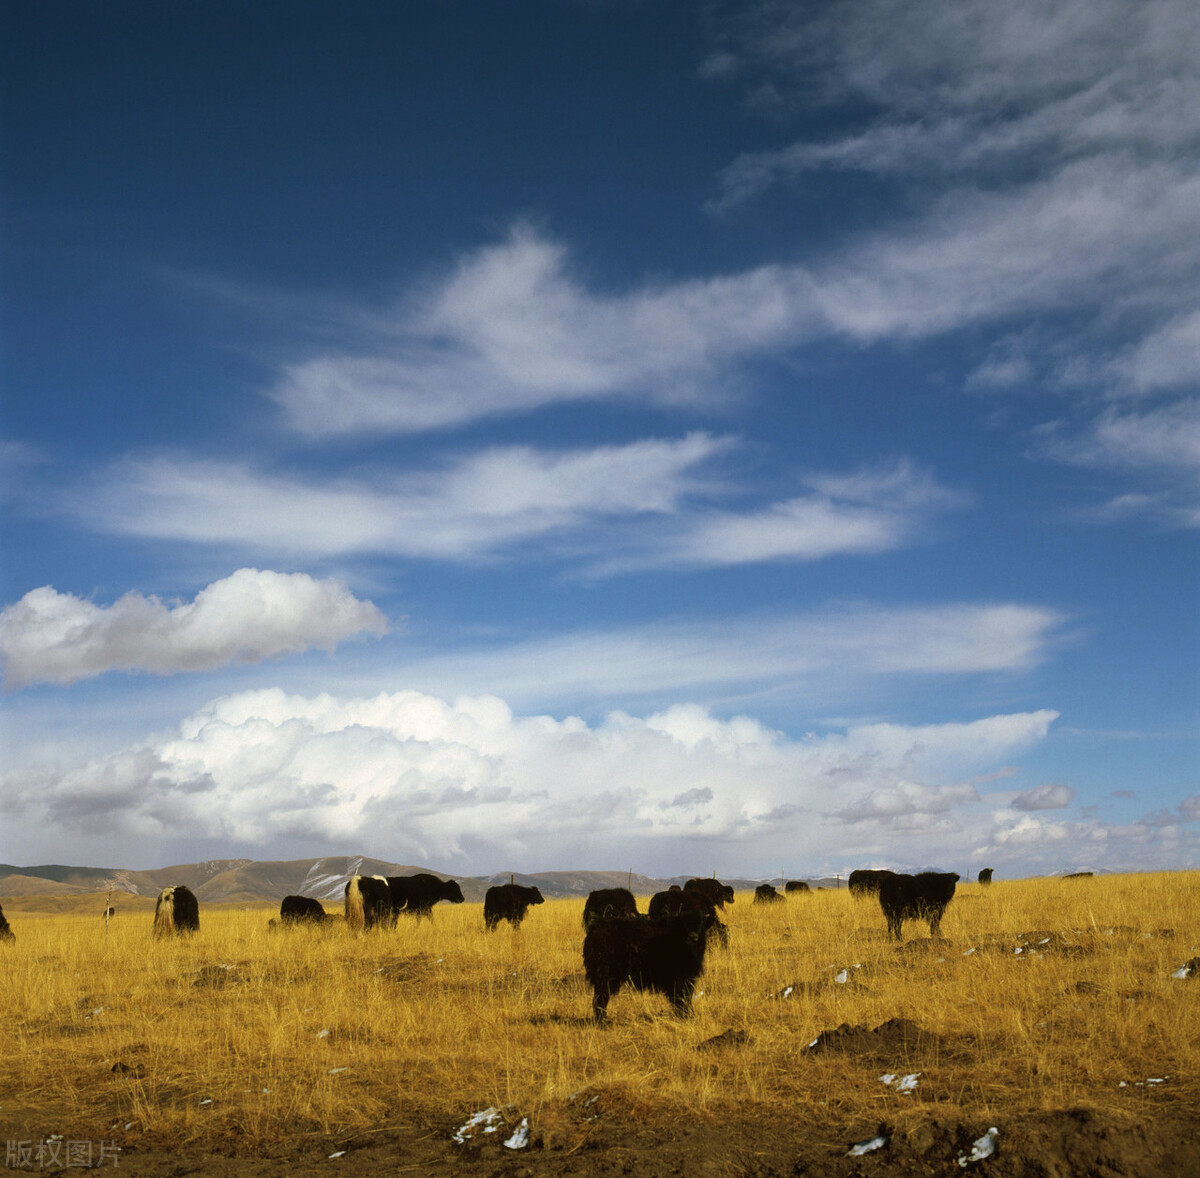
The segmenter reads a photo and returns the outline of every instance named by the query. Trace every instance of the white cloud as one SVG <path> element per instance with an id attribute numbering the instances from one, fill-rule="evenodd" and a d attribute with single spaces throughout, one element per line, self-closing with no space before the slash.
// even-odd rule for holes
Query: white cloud
<path id="1" fill-rule="evenodd" d="M 768 185 L 814 169 L 834 167 L 910 174 L 1003 171 L 1017 184 L 1013 160 L 1044 167 L 1060 160 L 1123 150 L 1164 154 L 1194 147 L 1200 87 L 1194 68 L 1194 47 L 1200 34 L 1200 21 L 1188 0 L 1152 0 L 1136 6 L 1117 0 L 1060 0 L 1000 5 L 970 0 L 948 7 L 933 0 L 843 0 L 814 9 L 763 3 L 741 9 L 723 31 L 746 74 L 770 73 L 781 94 L 802 95 L 806 102 L 864 102 L 874 116 L 839 137 L 820 142 L 802 141 L 777 150 L 744 155 L 725 171 L 719 206 L 749 198 Z"/>
<path id="2" fill-rule="evenodd" d="M 39 682 L 66 684 L 113 670 L 143 671 L 161 675 L 217 668 L 236 661 L 255 662 L 315 647 L 328 650 L 360 632 L 381 636 L 388 628 L 387 620 L 372 603 L 358 600 L 338 581 L 245 568 L 200 590 L 192 603 L 169 603 L 131 591 L 108 607 L 43 586 L 0 612 L 0 651 L 6 687 L 15 688 Z"/>
<path id="3" fill-rule="evenodd" d="M 1026 671 L 1044 660 L 1065 619 L 1050 609 L 1011 603 L 886 608 L 836 608 L 808 613 L 687 623 L 663 623 L 624 629 L 569 633 L 546 639 L 483 646 L 406 663 L 407 679 L 427 691 L 451 694 L 459 690 L 491 691 L 519 701 L 587 700 L 690 694 L 750 687 L 759 692 L 805 684 L 812 695 L 828 694 L 869 677 L 888 675 L 952 675 Z M 874 738 L 884 740 L 884 728 Z"/>
<path id="4" fill-rule="evenodd" d="M 505 241 L 466 257 L 440 281 L 415 292 L 394 314 L 391 324 L 355 350 L 318 355 L 286 367 L 271 393 L 292 428 L 314 436 L 371 430 L 406 432 L 448 427 L 483 418 L 528 411 L 555 402 L 637 395 L 664 405 L 714 395 L 713 375 L 739 356 L 783 341 L 794 328 L 796 303 L 786 271 L 769 266 L 736 275 L 608 294 L 592 292 L 570 273 L 565 247 L 519 225 Z"/>
<path id="5" fill-rule="evenodd" d="M 1067 808 L 1074 799 L 1074 791 L 1069 787 L 1057 784 L 1043 784 L 1032 789 L 1024 791 L 1014 798 L 1010 804 L 1016 809 L 1025 812 Z"/>
<path id="6" fill-rule="evenodd" d="M 734 447 L 734 440 L 696 433 L 674 440 L 649 439 L 618 446 L 559 451 L 520 447 L 493 448 L 426 470 L 329 480 L 263 473 L 248 465 L 163 458 L 119 463 L 82 492 L 67 497 L 69 509 L 104 531 L 320 558 L 354 553 L 466 561 L 495 556 L 523 544 L 555 545 L 569 538 L 569 554 L 593 576 L 646 568 L 694 568 L 778 560 L 803 560 L 895 550 L 919 538 L 935 516 L 969 502 L 908 461 L 852 474 L 815 473 L 797 478 L 811 493 L 765 507 L 722 511 L 703 504 L 736 493 L 714 474 L 715 461 Z"/>
<path id="7" fill-rule="evenodd" d="M 367 553 L 445 559 L 473 559 L 534 538 L 542 538 L 609 517 L 675 512 L 682 497 L 705 487 L 699 469 L 728 446 L 728 442 L 699 433 L 675 440 L 644 440 L 625 445 L 558 451 L 519 447 L 492 448 L 430 470 L 329 480 L 265 474 L 243 464 L 160 459 L 122 463 L 71 504 L 72 510 L 107 532 L 316 556 Z"/>
<path id="8" fill-rule="evenodd" d="M 966 505 L 967 497 L 939 486 L 932 476 L 904 460 L 889 468 L 859 471 L 853 474 L 813 473 L 799 479 L 812 490 L 809 494 L 750 510 L 699 510 L 668 533 L 660 528 L 639 551 L 610 556 L 596 567 L 602 572 L 667 566 L 712 567 L 779 560 L 817 560 L 836 555 L 868 555 L 894 550 L 914 541 L 937 514 Z"/>
<path id="9" fill-rule="evenodd" d="M 1171 319 L 1139 342 L 1129 353 L 1115 361 L 1114 369 L 1128 384 L 1131 389 L 1138 393 L 1196 385 L 1200 380 L 1200 310 Z"/>
<path id="10" fill-rule="evenodd" d="M 1148 489 L 1126 492 L 1107 503 L 1101 515 L 1117 519 L 1134 515 L 1148 515 L 1174 527 L 1200 527 L 1200 399 L 1187 397 L 1139 411 L 1108 408 L 1077 434 L 1052 438 L 1045 446 L 1046 452 L 1062 460 L 1079 464 L 1133 473 L 1148 485 Z"/>
<path id="11" fill-rule="evenodd" d="M 646 856 L 653 869 L 684 869 L 700 855 L 728 870 L 761 871 L 784 855 L 807 863 L 853 852 L 856 842 L 844 820 L 819 816 L 832 805 L 873 818 L 895 813 L 960 826 L 963 806 L 977 807 L 975 788 L 925 781 L 934 763 L 961 762 L 980 769 L 1045 737 L 1049 714 L 992 717 L 970 724 L 882 730 L 883 744 L 866 728 L 793 741 L 745 716 L 723 721 L 692 705 L 680 705 L 642 719 L 620 712 L 593 727 L 574 717 L 517 716 L 497 697 L 442 699 L 410 691 L 360 698 L 290 696 L 276 689 L 218 698 L 181 723 L 176 737 L 53 773 L 11 773 L 4 794 L 8 815 L 29 823 L 42 816 L 55 827 L 137 839 L 212 838 L 248 848 L 294 838 L 361 849 L 401 861 L 457 864 L 459 870 L 492 870 L 502 861 L 537 867 L 630 861 L 630 855 Z M 917 823 L 895 843 L 895 852 L 919 862 L 934 851 Z"/>

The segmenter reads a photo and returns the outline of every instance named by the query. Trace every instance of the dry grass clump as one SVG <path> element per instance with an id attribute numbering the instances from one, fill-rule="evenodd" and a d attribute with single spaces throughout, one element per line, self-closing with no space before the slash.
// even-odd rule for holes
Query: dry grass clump
<path id="1" fill-rule="evenodd" d="M 830 891 L 791 897 L 786 904 L 755 907 L 744 893 L 726 914 L 731 947 L 711 949 L 692 1020 L 673 1018 L 664 999 L 625 990 L 611 1003 L 609 1027 L 593 1026 L 581 961 L 581 900 L 550 901 L 530 911 L 522 930 L 484 931 L 480 904 L 437 907 L 432 922 L 401 920 L 397 929 L 355 937 L 340 923 L 317 929 L 268 929 L 269 910 L 202 908 L 199 934 L 156 943 L 148 916 L 116 917 L 105 935 L 102 917 L 10 915 L 18 941 L 2 950 L 0 1084 L 8 1094 L 1 1118 L 42 1116 L 45 1130 L 182 1142 L 237 1136 L 250 1144 L 379 1124 L 449 1132 L 477 1108 L 512 1105 L 547 1140 L 581 1140 L 596 1113 L 647 1122 L 679 1115 L 750 1118 L 785 1107 L 796 1119 L 822 1123 L 887 1117 L 900 1126 L 935 1106 L 975 1118 L 1087 1104 L 1113 1113 L 1139 1099 L 1200 1104 L 1200 979 L 1174 980 L 1171 973 L 1200 951 L 1200 893 L 1196 874 L 1166 874 L 960 886 L 935 942 L 920 923 L 907 925 L 904 945 L 889 943 L 877 903 Z M 881 1074 L 921 1074 L 910 1095 L 880 1082 Z M 867 1033 L 824 1036 L 816 1051 L 808 1045 L 844 1023 Z"/>

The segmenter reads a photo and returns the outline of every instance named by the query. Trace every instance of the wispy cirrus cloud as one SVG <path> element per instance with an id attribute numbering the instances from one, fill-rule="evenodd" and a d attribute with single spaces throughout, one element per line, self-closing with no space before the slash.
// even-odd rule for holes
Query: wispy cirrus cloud
<path id="1" fill-rule="evenodd" d="M 464 257 L 450 272 L 411 291 L 389 317 L 377 317 L 378 328 L 343 351 L 326 350 L 284 366 L 269 393 L 291 428 L 314 437 L 378 430 L 402 433 L 449 428 L 481 419 L 527 412 L 549 404 L 587 400 L 640 398 L 662 406 L 717 397 L 715 379 L 740 357 L 783 343 L 794 332 L 798 301 L 792 288 L 796 277 L 773 265 L 734 275 L 614 292 L 592 291 L 572 272 L 566 247 L 526 225 L 516 225 L 505 240 Z"/>
<path id="2" fill-rule="evenodd" d="M 308 475 L 267 473 L 249 464 L 162 457 L 119 463 L 81 494 L 68 496 L 68 509 L 106 532 L 316 557 L 380 553 L 395 556 L 453 560 L 473 560 L 534 539 L 543 539 L 603 519 L 675 512 L 684 496 L 705 486 L 704 466 L 727 447 L 729 441 L 699 433 L 672 440 L 645 440 L 624 445 L 557 451 L 525 447 L 494 447 L 426 469 L 329 479 Z"/>
<path id="3" fill-rule="evenodd" d="M 327 650 L 358 634 L 382 635 L 388 628 L 387 619 L 372 603 L 355 598 L 341 582 L 245 568 L 199 591 L 192 602 L 167 602 L 131 591 L 107 607 L 44 585 L 0 611 L 0 659 L 6 688 L 13 689 L 36 683 L 69 684 L 114 670 L 146 672 L 159 675 L 214 669 L 235 662 L 257 662 L 314 647 Z"/>
<path id="4" fill-rule="evenodd" d="M 808 493 L 788 500 L 739 506 L 753 495 L 750 480 L 738 487 L 721 475 L 716 463 L 737 446 L 736 439 L 696 433 L 676 439 L 648 439 L 617 446 L 564 450 L 498 446 L 404 473 L 378 472 L 336 479 L 263 471 L 250 464 L 163 456 L 119 462 L 85 487 L 62 497 L 68 511 L 103 531 L 315 558 L 373 554 L 450 561 L 472 561 L 538 547 L 548 556 L 562 543 L 566 554 L 589 577 L 653 568 L 693 569 L 779 560 L 809 560 L 892 551 L 918 540 L 937 517 L 970 501 L 908 460 L 851 473 L 811 472 L 795 476 Z"/>
<path id="5" fill-rule="evenodd" d="M 409 682 L 437 695 L 459 691 L 491 691 L 527 706 L 545 706 L 554 699 L 586 704 L 598 699 L 712 697 L 715 692 L 798 690 L 817 698 L 879 676 L 942 676 L 1025 672 L 1041 663 L 1060 640 L 1066 619 L 1053 609 L 1017 603 L 953 604 L 932 606 L 832 608 L 772 616 L 688 622 L 665 621 L 641 626 L 570 632 L 533 640 L 484 642 L 432 657 L 413 656 L 405 666 Z M 871 729 L 873 741 L 895 743 L 886 725 Z"/>

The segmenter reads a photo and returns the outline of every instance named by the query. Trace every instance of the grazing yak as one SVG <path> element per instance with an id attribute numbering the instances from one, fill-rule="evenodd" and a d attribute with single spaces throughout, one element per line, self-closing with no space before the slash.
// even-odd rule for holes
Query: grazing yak
<path id="1" fill-rule="evenodd" d="M 983 886 L 988 886 L 992 882 L 993 872 L 993 868 L 986 868 L 979 871 L 977 879 L 979 884 Z"/>
<path id="2" fill-rule="evenodd" d="M 583 943 L 583 958 L 586 977 L 593 990 L 593 1015 L 597 1022 L 606 1022 L 608 1001 L 627 983 L 637 989 L 657 991 L 669 999 L 678 1015 L 690 1014 L 692 997 L 697 980 L 702 973 L 708 932 L 712 918 L 707 912 L 687 912 L 655 920 L 641 916 L 596 917 L 589 926 Z"/>
<path id="3" fill-rule="evenodd" d="M 771 883 L 763 883 L 756 887 L 753 903 L 758 904 L 769 904 L 783 902 L 785 898 Z"/>
<path id="4" fill-rule="evenodd" d="M 153 936 L 158 939 L 170 937 L 174 935 L 195 932 L 199 930 L 199 908 L 197 898 L 186 886 L 178 885 L 163 889 L 157 900 L 153 924 Z"/>
<path id="5" fill-rule="evenodd" d="M 848 883 L 849 889 L 852 896 L 859 898 L 878 893 L 880 881 L 893 873 L 885 870 L 861 869 L 850 872 Z"/>
<path id="6" fill-rule="evenodd" d="M 698 891 L 707 896 L 719 910 L 727 903 L 733 904 L 735 898 L 733 887 L 723 884 L 715 878 L 694 878 L 687 881 L 684 886 L 684 890 Z"/>
<path id="7" fill-rule="evenodd" d="M 595 889 L 590 892 L 585 903 L 582 920 L 585 929 L 589 928 L 592 922 L 598 918 L 623 916 L 634 917 L 638 915 L 636 901 L 631 891 L 626 888 Z"/>
<path id="8" fill-rule="evenodd" d="M 526 886 L 511 884 L 488 887 L 485 894 L 483 910 L 485 926 L 488 931 L 494 931 L 502 920 L 506 920 L 515 928 L 519 928 L 530 906 L 544 903 L 544 898 L 537 886 Z"/>
<path id="9" fill-rule="evenodd" d="M 15 935 L 12 931 L 3 913 L 2 909 L 0 909 L 0 941 L 15 941 Z"/>
<path id="10" fill-rule="evenodd" d="M 379 877 L 367 877 L 355 875 L 347 882 L 344 898 L 345 919 L 350 929 L 355 932 L 362 932 L 382 924 L 394 923 L 395 918 L 390 891 L 386 879 Z"/>
<path id="11" fill-rule="evenodd" d="M 811 891 L 809 884 L 804 881 L 790 880 L 786 882 L 785 891 L 787 894 L 800 893 L 807 893 Z"/>
<path id="12" fill-rule="evenodd" d="M 321 903 L 313 898 L 290 894 L 283 899 L 280 910 L 280 922 L 284 925 L 322 923 L 333 918 L 328 914 Z"/>
<path id="13" fill-rule="evenodd" d="M 442 880 L 430 873 L 419 873 L 406 877 L 387 877 L 386 882 L 391 897 L 392 913 L 391 922 L 395 923 L 396 915 L 401 912 L 420 918 L 432 919 L 432 907 L 441 900 L 457 904 L 465 902 L 459 883 L 454 880 Z"/>
<path id="14" fill-rule="evenodd" d="M 907 919 L 923 919 L 928 921 L 931 936 L 940 936 L 940 922 L 946 908 L 953 898 L 959 876 L 955 873 L 924 872 L 914 875 L 887 873 L 879 883 L 879 901 L 887 921 L 889 933 L 896 940 L 902 940 L 902 924 Z"/>
<path id="15" fill-rule="evenodd" d="M 655 893 L 649 902 L 648 915 L 655 920 L 690 912 L 698 912 L 710 916 L 709 932 L 714 935 L 723 947 L 728 947 L 728 927 L 719 919 L 716 908 L 712 901 L 702 893 L 697 891 L 686 891 L 676 887 L 669 890 Z"/>

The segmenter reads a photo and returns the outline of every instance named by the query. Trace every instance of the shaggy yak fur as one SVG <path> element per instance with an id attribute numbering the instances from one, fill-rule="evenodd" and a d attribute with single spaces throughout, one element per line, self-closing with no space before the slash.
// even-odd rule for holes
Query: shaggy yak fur
<path id="1" fill-rule="evenodd" d="M 884 870 L 859 869 L 851 872 L 848 883 L 851 895 L 859 898 L 878 893 L 881 880 L 894 873 Z"/>
<path id="2" fill-rule="evenodd" d="M 922 919 L 928 921 L 931 936 L 940 936 L 940 922 L 946 908 L 953 898 L 959 876 L 955 873 L 924 872 L 916 875 L 890 874 L 879 883 L 879 901 L 888 924 L 889 934 L 897 940 L 901 939 L 903 922 L 907 919 Z"/>
<path id="3" fill-rule="evenodd" d="M 625 888 L 609 888 L 590 891 L 583 910 L 583 924 L 585 929 L 591 926 L 592 921 L 599 918 L 625 916 L 633 917 L 639 914 L 633 893 Z"/>
<path id="4" fill-rule="evenodd" d="M 707 896 L 718 909 L 723 908 L 725 904 L 734 902 L 734 890 L 731 886 L 725 885 L 714 879 L 692 878 L 684 886 L 684 890 L 698 891 Z"/>
<path id="5" fill-rule="evenodd" d="M 15 941 L 15 935 L 12 931 L 3 913 L 2 909 L 0 909 L 0 941 Z"/>
<path id="6" fill-rule="evenodd" d="M 806 893 L 811 891 L 809 884 L 805 881 L 789 880 L 785 886 L 785 892 L 789 894 L 794 893 Z"/>
<path id="7" fill-rule="evenodd" d="M 656 893 L 649 902 L 648 913 L 652 920 L 692 912 L 704 913 L 710 918 L 709 931 L 724 948 L 728 946 L 728 927 L 719 919 L 716 908 L 710 899 L 699 891 L 685 891 L 677 887 L 666 891 Z"/>
<path id="8" fill-rule="evenodd" d="M 282 924 L 324 923 L 329 917 L 322 904 L 314 898 L 290 894 L 283 899 L 280 910 L 280 920 Z"/>
<path id="9" fill-rule="evenodd" d="M 345 919 L 351 931 L 360 932 L 394 921 L 395 917 L 392 906 L 391 894 L 386 880 L 381 877 L 366 877 L 355 874 L 346 885 L 344 903 Z"/>
<path id="10" fill-rule="evenodd" d="M 712 918 L 704 912 L 687 912 L 657 920 L 646 917 L 600 917 L 593 920 L 584 938 L 583 959 L 586 977 L 593 990 L 593 1013 L 597 1023 L 606 1021 L 608 1001 L 627 983 L 638 989 L 660 992 L 669 999 L 678 1015 L 690 1014 L 692 995 L 703 969 L 707 935 Z"/>
<path id="11" fill-rule="evenodd" d="M 980 869 L 978 876 L 978 883 L 985 886 L 989 885 L 992 881 L 993 873 L 994 869 L 990 868 Z"/>
<path id="12" fill-rule="evenodd" d="M 757 886 L 755 892 L 753 903 L 759 904 L 784 902 L 785 897 L 771 884 L 765 883 Z"/>
<path id="13" fill-rule="evenodd" d="M 178 885 L 163 889 L 157 900 L 153 925 L 153 934 L 155 938 L 164 938 L 179 934 L 195 932 L 199 930 L 199 908 L 197 898 L 186 886 Z"/>
<path id="14" fill-rule="evenodd" d="M 544 903 L 544 898 L 538 888 L 512 884 L 489 887 L 485 895 L 483 910 L 486 930 L 493 931 L 502 920 L 506 920 L 514 927 L 519 928 L 530 906 Z"/>
<path id="15" fill-rule="evenodd" d="M 419 873 L 406 877 L 387 877 L 387 886 L 390 893 L 393 912 L 392 921 L 400 911 L 419 918 L 432 919 L 432 908 L 437 902 L 442 901 L 458 904 L 465 900 L 458 882 L 454 880 L 442 880 L 430 873 Z"/>

